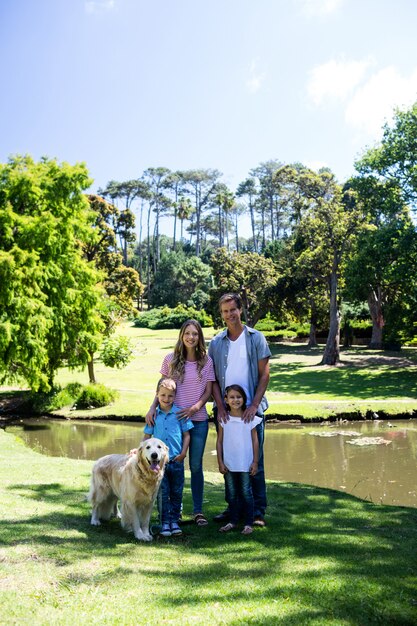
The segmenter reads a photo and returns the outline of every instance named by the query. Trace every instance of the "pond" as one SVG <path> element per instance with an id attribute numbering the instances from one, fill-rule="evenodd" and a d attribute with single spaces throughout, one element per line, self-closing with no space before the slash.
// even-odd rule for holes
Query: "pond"
<path id="1" fill-rule="evenodd" d="M 385 421 L 338 423 L 319 425 L 308 425 L 268 424 L 265 442 L 265 466 L 267 479 L 286 482 L 297 482 L 344 491 L 376 503 L 417 507 L 417 424 L 415 420 L 390 422 Z M 30 419 L 5 429 L 9 432 L 16 434 L 30 447 L 47 455 L 93 460 L 109 453 L 124 453 L 137 446 L 142 437 L 143 425 L 139 423 L 55 420 L 38 420 Z M 211 424 L 205 453 L 204 468 L 210 471 L 217 471 L 215 448 L 216 433 Z"/>

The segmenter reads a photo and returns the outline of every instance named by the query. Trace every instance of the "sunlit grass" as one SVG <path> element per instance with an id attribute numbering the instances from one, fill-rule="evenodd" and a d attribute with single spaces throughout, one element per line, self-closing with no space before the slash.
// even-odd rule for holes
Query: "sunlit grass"
<path id="1" fill-rule="evenodd" d="M 221 535 L 214 521 L 202 529 L 192 524 L 183 525 L 184 537 L 173 539 L 155 539 L 152 544 L 143 545 L 124 532 L 116 520 L 97 528 L 89 525 L 89 506 L 85 499 L 92 462 L 43 456 L 27 449 L 10 435 L 0 431 L 0 523 L 2 540 L 0 550 L 2 624 L 58 624 L 205 624 L 237 626 L 241 624 L 272 625 L 281 623 L 298 626 L 302 624 L 413 624 L 417 622 L 417 509 L 378 506 L 338 492 L 300 485 L 269 482 L 267 528 L 256 530 L 251 537 L 242 537 L 239 532 Z M 223 507 L 223 485 L 220 475 L 207 473 L 204 508 L 209 518 Z M 185 516 L 190 510 L 189 477 L 187 472 L 184 506 Z"/>

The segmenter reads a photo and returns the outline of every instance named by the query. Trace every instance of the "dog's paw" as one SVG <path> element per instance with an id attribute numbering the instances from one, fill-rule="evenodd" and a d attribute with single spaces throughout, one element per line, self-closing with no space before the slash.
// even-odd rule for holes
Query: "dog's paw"
<path id="1" fill-rule="evenodd" d="M 100 526 L 101 524 L 100 520 L 95 518 L 92 518 L 90 523 L 92 524 L 90 525 L 96 526 Z"/>

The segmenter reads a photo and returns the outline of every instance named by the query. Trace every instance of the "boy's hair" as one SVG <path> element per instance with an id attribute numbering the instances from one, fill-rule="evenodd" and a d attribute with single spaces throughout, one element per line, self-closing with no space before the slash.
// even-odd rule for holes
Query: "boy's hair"
<path id="1" fill-rule="evenodd" d="M 171 390 L 175 392 L 177 387 L 176 382 L 171 378 L 167 377 L 163 377 L 158 381 L 157 386 L 156 393 L 158 393 L 161 387 Z"/>
<path id="2" fill-rule="evenodd" d="M 228 392 L 232 390 L 236 391 L 242 395 L 243 401 L 242 410 L 246 410 L 247 399 L 247 395 L 245 391 L 240 385 L 236 384 L 228 385 L 225 389 L 225 399 L 228 393 Z M 230 410 L 230 406 L 226 403 L 226 407 L 229 411 Z"/>
<path id="3" fill-rule="evenodd" d="M 242 310 L 243 306 L 241 297 L 238 294 L 234 293 L 226 293 L 221 296 L 218 302 L 218 304 L 220 312 L 221 312 L 221 308 L 223 303 L 233 301 L 235 302 L 236 306 L 239 310 Z"/>

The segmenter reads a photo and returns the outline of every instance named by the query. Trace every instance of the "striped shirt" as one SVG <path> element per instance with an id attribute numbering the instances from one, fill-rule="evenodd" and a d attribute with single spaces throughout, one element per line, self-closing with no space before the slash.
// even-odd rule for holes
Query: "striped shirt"
<path id="1" fill-rule="evenodd" d="M 197 362 L 187 361 L 185 363 L 184 378 L 182 382 L 177 380 L 177 388 L 175 400 L 175 404 L 181 408 L 188 408 L 195 404 L 202 396 L 206 389 L 208 382 L 216 380 L 215 376 L 213 362 L 209 356 L 206 363 L 201 370 L 201 378 L 199 377 L 197 369 Z M 170 353 L 164 359 L 160 371 L 163 376 L 171 376 L 169 366 L 173 359 L 174 354 Z M 204 421 L 208 419 L 207 411 L 205 405 L 192 417 L 192 421 Z"/>

